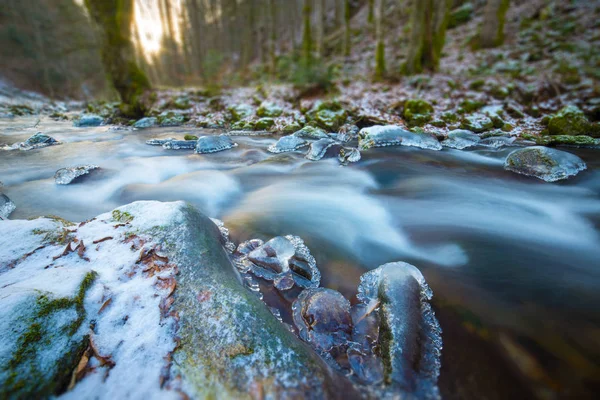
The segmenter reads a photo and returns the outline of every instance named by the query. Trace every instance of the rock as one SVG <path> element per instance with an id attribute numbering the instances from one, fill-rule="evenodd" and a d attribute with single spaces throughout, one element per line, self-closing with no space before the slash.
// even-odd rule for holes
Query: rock
<path id="1" fill-rule="evenodd" d="M 439 374 L 442 343 L 440 326 L 428 302 L 433 295 L 420 271 L 412 265 L 402 262 L 396 262 L 383 265 L 367 273 L 362 276 L 357 297 L 360 303 L 368 309 L 370 304 L 379 302 L 378 309 L 379 318 L 382 322 L 379 326 L 380 350 L 384 368 L 384 381 L 409 393 L 413 393 L 416 398 L 440 398 L 437 382 Z"/>
<path id="2" fill-rule="evenodd" d="M 73 124 L 77 127 L 88 127 L 101 126 L 104 121 L 104 120 L 101 116 L 93 114 L 82 114 L 79 119 L 75 120 Z"/>
<path id="3" fill-rule="evenodd" d="M 374 126 L 367 128 L 363 128 L 359 133 L 359 149 L 364 150 L 375 147 L 382 147 L 400 145 L 418 147 L 424 149 L 439 150 L 443 149 L 436 137 L 426 133 L 417 133 L 408 131 L 397 125 L 387 125 L 385 126 Z"/>
<path id="4" fill-rule="evenodd" d="M 449 132 L 447 137 L 442 143 L 443 146 L 461 150 L 470 147 L 476 146 L 480 140 L 481 140 L 479 136 L 470 131 L 466 130 L 454 130 Z"/>
<path id="5" fill-rule="evenodd" d="M 595 146 L 599 145 L 599 139 L 595 139 L 589 136 L 581 135 L 555 135 L 553 136 L 546 136 L 543 138 L 547 138 L 549 144 L 558 145 L 584 146 Z"/>
<path id="6" fill-rule="evenodd" d="M 284 126 L 281 132 L 285 134 L 291 134 L 301 129 L 303 127 L 302 126 L 299 122 L 295 121 L 292 121 Z"/>
<path id="7" fill-rule="evenodd" d="M 23 142 L 16 143 L 11 146 L 6 146 L 2 148 L 5 150 L 13 150 L 17 149 L 25 151 L 35 149 L 62 144 L 51 137 L 40 132 L 38 132 Z"/>
<path id="8" fill-rule="evenodd" d="M 559 112 L 549 118 L 548 123 L 548 133 L 551 135 L 588 135 L 594 137 L 600 137 L 600 125 L 596 124 L 590 123 L 584 113 L 577 106 L 569 105 L 560 110 Z"/>
<path id="9" fill-rule="evenodd" d="M 301 129 L 293 133 L 293 135 L 298 137 L 312 139 L 320 139 L 329 138 L 325 130 L 320 128 L 307 125 Z"/>
<path id="10" fill-rule="evenodd" d="M 264 117 L 257 120 L 254 125 L 254 129 L 257 130 L 268 130 L 272 127 L 274 126 L 275 122 L 273 118 L 268 117 Z"/>
<path id="11" fill-rule="evenodd" d="M 0 193 L 0 219 L 7 219 L 10 215 L 16 208 L 15 204 L 4 194 Z"/>
<path id="12" fill-rule="evenodd" d="M 135 122 L 133 126 L 134 128 L 141 129 L 149 128 L 153 127 L 157 125 L 157 118 L 155 117 L 145 117 Z"/>
<path id="13" fill-rule="evenodd" d="M 196 144 L 195 151 L 196 153 L 201 154 L 211 153 L 218 152 L 230 149 L 238 146 L 238 144 L 233 142 L 229 136 L 223 134 L 216 136 L 203 136 L 199 138 Z"/>
<path id="14" fill-rule="evenodd" d="M 57 171 L 54 176 L 55 184 L 66 185 L 71 183 L 82 176 L 89 174 L 92 170 L 99 169 L 99 166 L 95 165 L 91 165 L 83 165 L 72 167 L 62 168 Z"/>
<path id="15" fill-rule="evenodd" d="M 510 171 L 529 176 L 533 176 L 548 182 L 552 182 L 564 179 L 576 175 L 581 171 L 587 168 L 585 162 L 577 156 L 573 154 L 555 149 L 539 146 L 534 146 L 513 151 L 508 156 L 504 164 L 504 168 Z"/>
<path id="16" fill-rule="evenodd" d="M 178 126 L 182 125 L 185 121 L 184 115 L 171 111 L 163 111 L 157 118 L 158 124 L 162 127 L 169 127 Z"/>
<path id="17" fill-rule="evenodd" d="M 171 140 L 163 143 L 162 146 L 164 149 L 171 150 L 191 150 L 196 149 L 197 144 L 196 140 Z"/>
<path id="18" fill-rule="evenodd" d="M 235 122 L 248 118 L 254 114 L 254 110 L 251 105 L 245 104 L 238 104 L 228 108 L 232 118 L 232 121 Z"/>
<path id="19" fill-rule="evenodd" d="M 294 323 L 298 327 L 300 338 L 309 343 L 319 352 L 329 352 L 335 347 L 345 346 L 352 336 L 352 318 L 350 312 L 350 303 L 342 294 L 334 290 L 325 288 L 310 288 L 303 291 L 292 306 Z"/>
<path id="20" fill-rule="evenodd" d="M 310 349 L 273 316 L 258 297 L 241 284 L 224 246 L 225 238 L 215 223 L 185 203 L 136 202 L 99 216 L 78 226 L 70 226 L 56 220 L 41 218 L 30 221 L 1 221 L 0 226 L 0 289 L 2 301 L 0 313 L 0 398 L 48 398 L 64 394 L 71 398 L 86 398 L 91 393 L 117 393 L 126 398 L 136 398 L 141 392 L 162 398 L 179 398 L 184 393 L 191 398 L 204 398 L 215 393 L 228 398 L 245 398 L 259 388 L 261 395 L 270 398 L 304 394 L 311 398 L 331 398 L 342 391 L 357 398 L 358 392 L 344 376 L 333 371 Z M 56 256 L 60 268 L 49 267 Z M 65 394 L 73 376 L 73 387 Z"/>
<path id="21" fill-rule="evenodd" d="M 460 128 L 472 131 L 476 133 L 481 133 L 491 129 L 494 127 L 493 121 L 487 116 L 482 114 L 474 114 L 463 118 L 462 124 Z"/>
<path id="22" fill-rule="evenodd" d="M 227 135 L 232 136 L 251 136 L 272 135 L 272 132 L 267 131 L 263 130 L 263 131 L 242 130 L 232 130 L 228 132 L 227 131 Z"/>
<path id="23" fill-rule="evenodd" d="M 272 239 L 265 243 L 256 239 L 241 243 L 236 252 L 235 263 L 240 272 L 249 273 L 256 277 L 272 282 L 274 287 L 281 292 L 291 289 L 295 286 L 302 288 L 313 288 L 319 286 L 321 276 L 316 264 L 315 260 L 308 249 L 300 238 L 289 235 L 284 237 L 280 236 Z"/>
<path id="24" fill-rule="evenodd" d="M 340 141 L 344 142 L 348 142 L 357 138 L 360 130 L 358 126 L 351 124 L 346 124 L 341 127 L 340 127 L 337 138 Z"/>
<path id="25" fill-rule="evenodd" d="M 517 137 L 503 136 L 491 136 L 480 140 L 479 145 L 484 146 L 495 148 L 499 148 L 504 146 L 508 146 L 514 143 Z"/>
<path id="26" fill-rule="evenodd" d="M 295 151 L 301 148 L 309 145 L 310 143 L 300 137 L 294 135 L 282 136 L 275 144 L 269 146 L 268 151 L 274 153 L 279 153 Z"/>
<path id="27" fill-rule="evenodd" d="M 346 165 L 351 162 L 357 162 L 361 159 L 361 155 L 358 149 L 355 148 L 343 147 L 340 150 L 338 157 L 339 162 L 343 165 Z"/>
<path id="28" fill-rule="evenodd" d="M 407 100 L 404 105 L 404 117 L 408 123 L 412 126 L 423 126 L 432 119 L 433 108 L 430 103 L 424 100 L 420 99 L 415 99 L 411 100 Z"/>
<path id="29" fill-rule="evenodd" d="M 186 96 L 181 96 L 177 98 L 173 101 L 173 106 L 178 109 L 183 110 L 189 109 L 191 106 L 190 99 Z"/>
<path id="30" fill-rule="evenodd" d="M 256 112 L 257 117 L 277 117 L 283 114 L 283 109 L 275 104 L 273 103 L 267 102 L 263 102 L 259 107 Z"/>
<path id="31" fill-rule="evenodd" d="M 163 146 L 165 143 L 176 140 L 175 138 L 170 138 L 162 139 L 154 138 L 146 141 L 146 144 L 156 146 Z"/>
<path id="32" fill-rule="evenodd" d="M 192 135 L 188 134 L 184 136 L 184 140 L 189 141 L 197 141 L 198 139 L 198 137 L 194 135 Z"/>
<path id="33" fill-rule="evenodd" d="M 324 101 L 318 100 L 307 114 L 308 119 L 315 122 L 320 127 L 329 131 L 335 131 L 344 124 L 347 118 L 347 113 L 337 101 Z"/>
<path id="34" fill-rule="evenodd" d="M 328 150 L 333 148 L 337 146 L 338 150 L 335 154 L 339 154 L 339 150 L 341 149 L 341 145 L 335 141 L 329 138 L 324 138 L 311 143 L 309 150 L 305 157 L 306 158 L 312 161 L 317 161 L 323 158 Z"/>

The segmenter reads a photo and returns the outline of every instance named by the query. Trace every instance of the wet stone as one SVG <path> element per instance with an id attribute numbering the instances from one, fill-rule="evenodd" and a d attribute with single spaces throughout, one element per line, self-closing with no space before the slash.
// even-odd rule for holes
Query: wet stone
<path id="1" fill-rule="evenodd" d="M 11 201 L 9 197 L 4 194 L 0 193 L 0 218 L 3 219 L 7 219 L 10 215 L 16 208 L 15 204 Z"/>
<path id="2" fill-rule="evenodd" d="M 516 173 L 535 177 L 543 180 L 547 182 L 553 182 L 564 179 L 576 175 L 587 168 L 586 164 L 582 159 L 575 155 L 567 152 L 555 149 L 541 146 L 535 146 L 516 150 L 510 153 L 507 158 L 504 165 L 505 169 Z"/>
<path id="3" fill-rule="evenodd" d="M 320 288 L 311 288 L 303 291 L 292 306 L 294 322 L 298 329 L 300 338 L 309 343 L 317 350 L 321 352 L 329 352 L 335 347 L 346 346 L 352 334 L 352 320 L 350 312 L 350 303 L 342 294 L 332 289 Z"/>
<path id="4" fill-rule="evenodd" d="M 79 166 L 63 168 L 58 170 L 54 175 L 55 183 L 61 185 L 66 185 L 71 183 L 77 179 L 85 175 L 89 174 L 92 170 L 99 169 L 99 166 L 95 165 L 79 165 Z"/>
<path id="5" fill-rule="evenodd" d="M 493 121 L 487 116 L 482 114 L 475 114 L 470 116 L 465 117 L 462 123 L 462 128 L 468 130 L 472 131 L 476 133 L 481 133 L 491 129 L 494 127 Z"/>
<path id="6" fill-rule="evenodd" d="M 357 162 L 361 159 L 361 155 L 359 150 L 355 148 L 347 147 L 342 147 L 339 152 L 338 157 L 339 162 L 344 165 L 348 164 L 349 163 Z"/>
<path id="7" fill-rule="evenodd" d="M 310 143 L 300 137 L 294 135 L 290 135 L 281 137 L 277 142 L 269 147 L 268 151 L 272 153 L 279 153 L 295 151 L 301 148 L 309 145 Z"/>
<path id="8" fill-rule="evenodd" d="M 324 139 L 329 138 L 327 132 L 323 129 L 316 127 L 310 126 L 306 126 L 301 129 L 295 132 L 293 135 L 298 137 L 312 139 Z"/>
<path id="9" fill-rule="evenodd" d="M 17 149 L 25 151 L 35 149 L 61 144 L 60 142 L 49 136 L 40 132 L 38 132 L 23 142 L 16 143 L 11 146 L 7 146 L 2 149 L 7 150 L 13 150 Z"/>
<path id="10" fill-rule="evenodd" d="M 515 141 L 517 137 L 499 136 L 495 136 L 482 139 L 479 143 L 479 145 L 489 147 L 495 148 L 499 148 L 504 146 L 508 146 L 512 145 Z"/>
<path id="11" fill-rule="evenodd" d="M 176 140 L 175 138 L 168 138 L 162 139 L 154 138 L 146 141 L 146 144 L 154 146 L 163 146 L 165 143 Z"/>
<path id="12" fill-rule="evenodd" d="M 173 150 L 192 150 L 196 148 L 197 142 L 196 140 L 173 140 L 169 141 L 167 141 L 161 145 L 164 149 Z"/>
<path id="13" fill-rule="evenodd" d="M 157 125 L 157 118 L 155 117 L 145 117 L 135 122 L 133 126 L 134 128 L 141 129 L 149 128 L 153 127 Z"/>
<path id="14" fill-rule="evenodd" d="M 203 154 L 212 153 L 218 152 L 230 149 L 239 145 L 233 142 L 229 136 L 225 135 L 219 135 L 217 136 L 204 136 L 200 137 L 196 143 L 195 152 L 199 154 Z"/>
<path id="15" fill-rule="evenodd" d="M 326 137 L 325 139 L 320 139 L 316 141 L 311 143 L 309 150 L 305 157 L 306 158 L 312 161 L 317 161 L 322 159 L 328 151 L 330 149 L 337 147 L 339 152 L 341 145 L 335 141 Z"/>
<path id="16" fill-rule="evenodd" d="M 79 119 L 74 121 L 74 126 L 79 127 L 91 127 L 100 126 L 104 122 L 103 118 L 97 115 L 93 114 L 83 114 Z"/>
<path id="17" fill-rule="evenodd" d="M 461 150 L 467 148 L 477 145 L 481 138 L 477 135 L 472 132 L 467 130 L 458 129 L 449 132 L 447 137 L 442 143 L 443 147 L 447 147 Z"/>
<path id="18" fill-rule="evenodd" d="M 426 133 L 417 133 L 408 131 L 397 125 L 389 125 L 385 126 L 374 126 L 367 128 L 363 128 L 359 133 L 359 149 L 364 150 L 375 147 L 395 146 L 399 145 L 417 147 L 424 149 L 437 150 L 441 150 L 442 146 L 434 136 Z"/>

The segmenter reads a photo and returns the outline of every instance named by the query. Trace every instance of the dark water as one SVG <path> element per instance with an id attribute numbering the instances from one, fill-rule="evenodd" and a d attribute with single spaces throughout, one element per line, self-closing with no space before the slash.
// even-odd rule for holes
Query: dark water
<path id="1" fill-rule="evenodd" d="M 40 215 L 57 215 L 77 222 L 136 200 L 187 200 L 208 215 L 224 220 L 236 242 L 255 237 L 266 239 L 276 235 L 293 234 L 302 237 L 316 257 L 325 285 L 353 297 L 361 273 L 388 261 L 403 260 L 420 267 L 434 292 L 434 304 L 444 331 L 443 367 L 440 385 L 445 398 L 505 398 L 516 395 L 550 398 L 592 397 L 600 387 L 600 150 L 567 149 L 585 159 L 589 169 L 565 183 L 551 184 L 502 170 L 503 158 L 513 149 L 460 151 L 444 149 L 440 152 L 401 147 L 369 150 L 358 164 L 343 167 L 333 158 L 310 163 L 301 153 L 273 155 L 265 150 L 276 139 L 261 137 L 236 137 L 237 149 L 209 155 L 198 155 L 186 150 L 168 150 L 143 144 L 150 137 L 182 137 L 186 133 L 201 135 L 211 132 L 180 128 L 139 131 L 111 130 L 107 127 L 79 128 L 45 119 L 34 129 L 35 119 L 0 120 L 0 143 L 13 144 L 41 130 L 65 144 L 38 150 L 0 152 L 0 180 L 7 186 L 2 189 L 18 206 L 11 218 L 25 218 Z M 57 169 L 83 163 L 98 164 L 103 170 L 81 183 L 67 186 L 56 186 L 52 177 Z"/>

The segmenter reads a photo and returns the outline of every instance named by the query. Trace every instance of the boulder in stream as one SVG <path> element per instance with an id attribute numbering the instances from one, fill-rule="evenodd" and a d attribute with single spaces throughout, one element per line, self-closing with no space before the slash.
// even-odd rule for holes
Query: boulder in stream
<path id="1" fill-rule="evenodd" d="M 515 150 L 510 153 L 506 159 L 504 165 L 505 169 L 516 173 L 535 177 L 543 180 L 547 182 L 552 182 L 564 179 L 576 175 L 587 167 L 584 161 L 576 155 L 563 151 L 551 148 L 540 146 L 534 146 Z"/>
<path id="2" fill-rule="evenodd" d="M 75 180 L 83 176 L 88 174 L 92 171 L 101 168 L 96 165 L 87 164 L 73 167 L 62 168 L 57 171 L 54 176 L 55 183 L 61 185 L 67 185 L 71 183 Z"/>
<path id="3" fill-rule="evenodd" d="M 45 134 L 38 132 L 23 142 L 16 143 L 11 146 L 6 146 L 2 149 L 7 150 L 15 150 L 17 149 L 25 151 L 35 149 L 61 144 L 60 142 L 53 138 Z"/>
<path id="4" fill-rule="evenodd" d="M 442 146 L 461 150 L 470 147 L 476 146 L 481 139 L 478 135 L 475 134 L 471 131 L 461 129 L 457 129 L 449 132 L 447 138 L 442 142 Z"/>
<path id="5" fill-rule="evenodd" d="M 149 128 L 153 127 L 157 125 L 157 118 L 155 117 L 146 117 L 139 120 L 134 123 L 133 127 L 137 129 L 142 129 Z"/>
<path id="6" fill-rule="evenodd" d="M 239 145 L 231 140 L 229 136 L 223 134 L 216 136 L 202 136 L 197 140 L 195 148 L 195 152 L 199 154 L 213 153 L 222 151 L 230 149 Z"/>
<path id="7" fill-rule="evenodd" d="M 427 133 L 420 133 L 408 131 L 397 125 L 378 125 L 362 129 L 359 133 L 359 149 L 366 150 L 370 148 L 377 147 L 395 146 L 399 145 L 417 147 L 424 149 L 435 150 L 441 150 L 442 146 L 439 142 L 436 137 Z"/>
<path id="8" fill-rule="evenodd" d="M 104 120 L 101 116 L 94 114 L 84 114 L 74 121 L 74 126 L 79 127 L 93 127 L 103 125 L 101 124 L 105 121 Z"/>
<path id="9" fill-rule="evenodd" d="M 281 137 L 275 144 L 269 146 L 268 151 L 272 153 L 279 153 L 295 151 L 301 148 L 309 145 L 309 142 L 300 137 L 295 135 L 290 135 Z"/>
<path id="10" fill-rule="evenodd" d="M 0 193 L 0 219 L 7 219 L 10 215 L 16 208 L 15 204 L 6 195 L 2 193 Z"/>

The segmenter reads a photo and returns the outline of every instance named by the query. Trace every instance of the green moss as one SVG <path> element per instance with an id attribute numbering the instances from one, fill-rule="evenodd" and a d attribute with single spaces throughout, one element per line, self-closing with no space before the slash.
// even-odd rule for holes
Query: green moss
<path id="1" fill-rule="evenodd" d="M 258 117 L 277 117 L 283 114 L 283 109 L 280 107 L 273 104 L 267 103 L 262 103 L 260 107 L 258 108 L 256 113 Z"/>
<path id="2" fill-rule="evenodd" d="M 271 118 L 265 117 L 258 120 L 257 120 L 254 126 L 255 130 L 269 130 L 275 123 L 275 121 Z"/>
<path id="3" fill-rule="evenodd" d="M 194 135 L 193 135 L 188 134 L 184 136 L 184 140 L 188 140 L 192 141 L 194 140 L 198 140 L 198 137 Z"/>
<path id="4" fill-rule="evenodd" d="M 569 105 L 560 110 L 560 111 L 548 119 L 548 134 L 553 135 L 589 135 L 595 137 L 600 137 L 600 130 L 598 124 L 594 124 L 590 123 L 583 112 L 577 106 Z"/>
<path id="5" fill-rule="evenodd" d="M 302 128 L 302 125 L 296 121 L 294 121 L 284 127 L 282 131 L 282 132 L 287 134 L 296 132 Z"/>
<path id="6" fill-rule="evenodd" d="M 453 28 L 461 25 L 471 20 L 474 11 L 474 7 L 472 3 L 468 2 L 453 10 L 450 14 L 448 25 L 448 30 Z"/>
<path id="7" fill-rule="evenodd" d="M 73 369 L 87 345 L 87 336 L 80 341 L 71 341 L 69 348 L 56 364 L 54 371 L 39 370 L 38 353 L 44 350 L 44 346 L 52 345 L 53 338 L 56 333 L 50 331 L 49 327 L 52 316 L 58 312 L 74 308 L 77 313 L 77 318 L 71 323 L 66 326 L 62 334 L 72 337 L 80 327 L 86 317 L 84 305 L 85 294 L 96 278 L 96 273 L 90 270 L 79 285 L 78 293 L 72 298 L 63 298 L 51 299 L 46 295 L 41 295 L 36 301 L 36 309 L 29 322 L 29 326 L 17 341 L 17 347 L 8 363 L 3 367 L 8 373 L 8 377 L 0 391 L 0 398 L 45 398 L 59 394 L 66 389 Z"/>
<path id="8" fill-rule="evenodd" d="M 382 80 L 386 73 L 385 49 L 384 43 L 381 39 L 377 44 L 376 48 L 375 61 L 375 73 L 374 77 L 376 81 Z"/>
<path id="9" fill-rule="evenodd" d="M 254 112 L 252 106 L 245 104 L 238 104 L 227 108 L 231 115 L 231 121 L 236 122 L 249 117 L 253 115 Z"/>
<path id="10" fill-rule="evenodd" d="M 556 145 L 560 145 L 562 144 L 566 145 L 585 146 L 592 146 L 596 145 L 596 140 L 590 136 L 582 135 L 556 135 L 550 137 L 549 140 L 550 144 Z"/>
<path id="11" fill-rule="evenodd" d="M 432 120 L 433 106 L 428 102 L 424 100 L 420 99 L 412 99 L 406 101 L 404 105 L 404 111 L 403 115 L 409 125 L 416 126 L 421 126 Z"/>
<path id="12" fill-rule="evenodd" d="M 116 221 L 122 223 L 130 223 L 134 218 L 134 216 L 127 212 L 122 212 L 118 210 L 114 210 L 112 213 L 112 219 Z"/>
<path id="13" fill-rule="evenodd" d="M 479 109 L 485 105 L 485 103 L 480 101 L 469 99 L 468 99 L 461 101 L 459 109 L 459 113 L 470 113 Z"/>
<path id="14" fill-rule="evenodd" d="M 477 79 L 477 80 L 471 82 L 469 86 L 470 89 L 473 90 L 477 91 L 482 89 L 485 85 L 485 80 L 481 79 Z"/>

